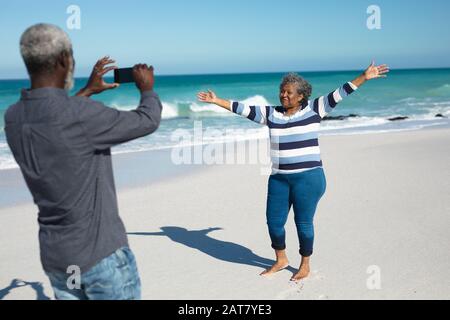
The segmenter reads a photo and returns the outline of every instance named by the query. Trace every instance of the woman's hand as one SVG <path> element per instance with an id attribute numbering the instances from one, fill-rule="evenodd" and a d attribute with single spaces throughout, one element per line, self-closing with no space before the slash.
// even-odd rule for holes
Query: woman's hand
<path id="1" fill-rule="evenodd" d="M 386 75 L 389 71 L 389 67 L 385 64 L 379 66 L 375 66 L 375 62 L 371 62 L 373 63 L 365 70 L 364 75 L 367 81 L 368 80 L 379 78 L 384 78 L 388 76 Z"/>
<path id="2" fill-rule="evenodd" d="M 386 78 L 389 71 L 389 67 L 385 64 L 379 66 L 375 66 L 375 62 L 372 62 L 370 66 L 359 76 L 351 82 L 356 86 L 359 87 L 367 81 L 370 80 L 380 78 Z"/>
<path id="3" fill-rule="evenodd" d="M 209 92 L 202 92 L 198 93 L 197 97 L 200 102 L 216 104 L 217 100 L 217 96 L 213 91 L 209 90 L 207 91 Z"/>
<path id="4" fill-rule="evenodd" d="M 120 85 L 117 83 L 109 83 L 105 82 L 103 78 L 105 74 L 117 68 L 117 66 L 107 66 L 116 62 L 108 57 L 110 56 L 105 56 L 105 57 L 97 61 L 94 67 L 87 84 L 83 89 L 81 89 L 77 96 L 84 96 L 88 97 L 94 94 L 98 94 L 104 91 L 117 88 Z"/>
<path id="5" fill-rule="evenodd" d="M 219 98 L 217 96 L 213 91 L 209 90 L 206 92 L 201 92 L 197 94 L 197 97 L 200 102 L 209 103 L 215 104 L 230 111 L 231 111 L 231 103 L 230 101 Z"/>

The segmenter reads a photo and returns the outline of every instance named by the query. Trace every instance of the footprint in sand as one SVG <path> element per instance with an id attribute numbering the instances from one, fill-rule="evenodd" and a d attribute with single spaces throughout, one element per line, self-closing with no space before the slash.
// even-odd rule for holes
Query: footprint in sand
<path id="1" fill-rule="evenodd" d="M 324 278 L 324 277 L 320 272 L 316 270 L 311 273 L 311 276 L 305 279 L 307 281 L 308 279 L 313 280 L 323 280 Z"/>
<path id="2" fill-rule="evenodd" d="M 293 296 L 301 294 L 302 291 L 304 286 L 304 283 L 302 282 L 294 283 L 296 282 L 291 282 L 290 281 L 289 286 L 292 287 L 277 294 L 278 295 L 274 298 L 277 300 L 286 300 Z"/>
<path id="3" fill-rule="evenodd" d="M 322 280 L 324 279 L 324 276 L 317 270 L 313 271 L 312 271 L 308 277 L 297 282 L 291 281 L 289 283 L 290 288 L 279 293 L 277 295 L 275 299 L 280 300 L 285 300 L 301 294 L 305 286 L 306 285 L 311 282 Z M 325 295 L 321 295 L 320 294 L 319 299 L 327 299 L 329 298 Z"/>

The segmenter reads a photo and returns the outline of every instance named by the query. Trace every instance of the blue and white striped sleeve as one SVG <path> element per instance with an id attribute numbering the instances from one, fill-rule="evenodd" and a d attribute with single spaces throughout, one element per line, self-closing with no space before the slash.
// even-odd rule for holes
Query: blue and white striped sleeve
<path id="1" fill-rule="evenodd" d="M 313 110 L 322 118 L 323 118 L 333 110 L 339 102 L 340 102 L 346 97 L 351 94 L 359 88 L 351 82 L 347 82 L 341 87 L 332 92 L 326 96 L 320 97 L 314 100 L 313 106 Z"/>
<path id="2" fill-rule="evenodd" d="M 243 116 L 250 120 L 260 124 L 265 125 L 267 124 L 267 121 L 268 107 L 254 106 L 245 105 L 245 104 L 239 102 L 231 101 L 231 111 L 236 114 Z"/>

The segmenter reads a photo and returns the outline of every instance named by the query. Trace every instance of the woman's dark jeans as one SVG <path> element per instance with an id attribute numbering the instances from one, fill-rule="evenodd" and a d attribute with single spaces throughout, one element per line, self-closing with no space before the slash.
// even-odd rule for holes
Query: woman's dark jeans
<path id="1" fill-rule="evenodd" d="M 314 230 L 313 221 L 318 202 L 324 194 L 326 189 L 326 179 L 322 168 L 318 168 L 299 173 L 291 174 L 278 174 L 270 176 L 268 187 L 267 210 L 266 214 L 270 237 L 272 242 L 272 247 L 276 250 L 283 250 L 286 248 L 285 239 L 285 226 L 290 209 L 293 205 L 294 213 L 294 217 L 300 245 L 300 254 L 305 257 L 311 256 L 313 252 L 314 234 Z"/>

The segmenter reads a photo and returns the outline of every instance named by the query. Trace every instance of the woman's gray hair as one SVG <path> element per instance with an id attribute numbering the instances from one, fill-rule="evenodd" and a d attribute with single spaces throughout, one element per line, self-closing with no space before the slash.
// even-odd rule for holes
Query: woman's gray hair
<path id="1" fill-rule="evenodd" d="M 297 86 L 297 91 L 299 95 L 303 95 L 304 99 L 303 98 L 302 103 L 307 102 L 312 93 L 312 86 L 303 78 L 296 73 L 287 73 L 283 78 L 280 86 L 280 90 L 282 90 L 285 85 L 288 84 L 296 84 Z"/>
<path id="2" fill-rule="evenodd" d="M 23 34 L 20 41 L 20 49 L 22 57 L 30 74 L 38 74 L 44 72 L 50 72 L 54 70 L 58 58 L 64 53 L 72 55 L 72 45 L 69 36 L 63 30 L 56 26 L 49 24 L 37 24 L 27 29 Z"/>

